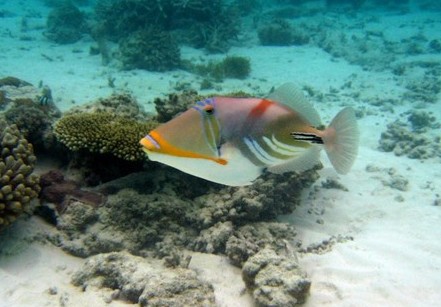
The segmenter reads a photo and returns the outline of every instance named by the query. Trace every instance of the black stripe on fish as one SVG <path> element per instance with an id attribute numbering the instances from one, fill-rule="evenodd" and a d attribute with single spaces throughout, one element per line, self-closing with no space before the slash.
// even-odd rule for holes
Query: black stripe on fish
<path id="1" fill-rule="evenodd" d="M 309 133 L 293 132 L 289 134 L 296 140 L 300 141 L 304 141 L 309 142 L 315 144 L 323 144 L 323 139 L 320 137 L 314 134 Z"/>

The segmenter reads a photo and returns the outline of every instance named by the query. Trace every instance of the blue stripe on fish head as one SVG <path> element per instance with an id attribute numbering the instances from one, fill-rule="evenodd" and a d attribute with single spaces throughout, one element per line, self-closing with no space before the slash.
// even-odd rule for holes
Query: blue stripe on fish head
<path id="1" fill-rule="evenodd" d="M 220 149 L 221 133 L 221 129 L 220 125 L 219 120 L 216 115 L 215 98 L 208 98 L 204 100 L 196 102 L 192 108 L 198 111 L 200 115 L 201 123 L 201 130 L 204 136 L 206 143 L 213 152 L 218 156 L 220 156 L 219 147 Z"/>

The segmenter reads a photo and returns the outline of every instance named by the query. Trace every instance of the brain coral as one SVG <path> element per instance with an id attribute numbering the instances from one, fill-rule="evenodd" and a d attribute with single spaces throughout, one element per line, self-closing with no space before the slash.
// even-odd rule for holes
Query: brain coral
<path id="1" fill-rule="evenodd" d="M 98 112 L 96 113 L 82 113 L 67 115 L 63 116 L 55 125 L 54 131 L 57 139 L 71 150 L 76 151 L 81 149 L 85 149 L 91 152 L 105 154 L 107 153 L 122 159 L 130 161 L 143 160 L 145 156 L 142 151 L 139 145 L 139 140 L 152 129 L 157 125 L 155 121 L 148 121 L 144 123 L 106 112 Z"/>
<path id="2" fill-rule="evenodd" d="M 15 125 L 8 126 L 5 121 L 0 120 L 0 229 L 10 224 L 19 216 L 23 213 L 31 211 L 31 200 L 37 197 L 40 189 L 38 176 L 33 174 L 34 166 L 36 159 L 33 153 L 33 146 L 24 138 Z"/>

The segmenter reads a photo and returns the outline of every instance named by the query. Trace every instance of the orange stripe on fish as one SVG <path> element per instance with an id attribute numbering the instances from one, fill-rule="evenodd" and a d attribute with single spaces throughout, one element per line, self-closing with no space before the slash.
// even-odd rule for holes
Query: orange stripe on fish
<path id="1" fill-rule="evenodd" d="M 174 146 L 163 139 L 159 133 L 154 130 L 150 132 L 148 136 L 153 139 L 154 143 L 152 141 L 145 137 L 141 139 L 140 143 L 146 150 L 160 153 L 179 157 L 196 158 L 210 160 L 222 165 L 226 165 L 228 162 L 227 160 L 220 158 L 216 158 L 205 155 L 199 154 L 198 153 L 182 149 Z"/>
<path id="2" fill-rule="evenodd" d="M 256 118 L 262 116 L 269 107 L 274 104 L 274 102 L 270 100 L 264 99 L 262 99 L 261 102 L 250 111 L 249 116 L 250 117 Z"/>

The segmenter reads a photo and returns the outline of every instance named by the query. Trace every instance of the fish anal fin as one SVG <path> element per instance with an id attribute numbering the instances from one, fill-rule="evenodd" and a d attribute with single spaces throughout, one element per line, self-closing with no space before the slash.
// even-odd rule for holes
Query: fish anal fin
<path id="1" fill-rule="evenodd" d="M 319 163 L 320 153 L 321 148 L 318 146 L 312 146 L 304 152 L 302 154 L 300 157 L 296 157 L 287 161 L 283 163 L 272 166 L 267 168 L 268 171 L 273 173 L 280 174 L 291 171 L 295 171 L 302 172 L 311 169 Z"/>

